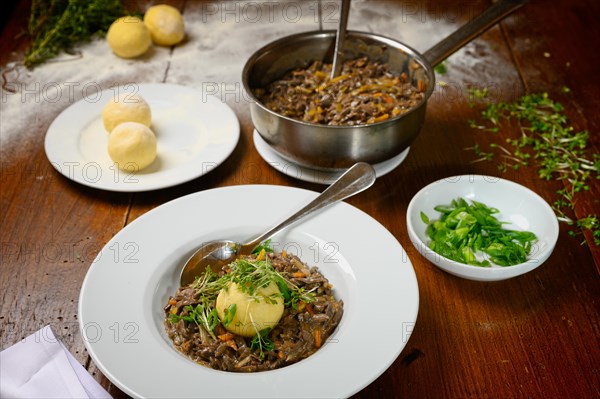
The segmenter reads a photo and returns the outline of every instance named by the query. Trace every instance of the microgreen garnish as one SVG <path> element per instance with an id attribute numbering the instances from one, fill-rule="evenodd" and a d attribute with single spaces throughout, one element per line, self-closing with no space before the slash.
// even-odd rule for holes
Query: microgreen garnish
<path id="1" fill-rule="evenodd" d="M 595 244 L 600 246 L 600 225 L 597 215 L 591 214 L 575 220 L 566 214 L 574 214 L 574 205 L 580 195 L 589 190 L 590 179 L 600 179 L 600 154 L 596 153 L 589 154 L 587 150 L 589 132 L 585 130 L 579 131 L 569 124 L 562 105 L 550 99 L 547 93 L 525 95 L 515 102 L 507 103 L 501 102 L 493 103 L 487 99 L 489 93 L 487 89 L 471 88 L 469 92 L 469 106 L 473 107 L 478 103 L 486 104 L 480 115 L 485 122 L 481 123 L 473 121 L 468 122 L 471 127 L 484 131 L 498 132 L 504 123 L 509 124 L 511 120 L 516 120 L 520 129 L 520 136 L 516 138 L 507 138 L 503 144 L 493 143 L 489 146 L 490 150 L 481 148 L 478 144 L 467 149 L 474 151 L 477 158 L 474 162 L 491 160 L 499 154 L 501 161 L 498 165 L 499 171 L 516 170 L 534 163 L 537 168 L 539 177 L 545 180 L 563 180 L 566 187 L 556 191 L 558 199 L 552 204 L 559 221 L 575 226 L 581 230 L 590 230 Z M 570 89 L 564 87 L 561 92 L 569 93 Z M 571 231 L 569 235 L 577 235 Z"/>
<path id="2" fill-rule="evenodd" d="M 268 287 L 280 275 L 271 265 L 268 260 L 260 260 L 238 259 L 229 265 L 231 271 L 224 275 L 222 279 L 231 283 L 237 283 L 240 287 L 241 291 L 245 293 L 251 297 L 255 297 L 257 301 L 264 298 L 256 296 L 257 290 Z"/>
<path id="3" fill-rule="evenodd" d="M 298 304 L 301 302 L 307 303 L 312 303 L 315 299 L 315 295 L 313 292 L 304 290 L 303 288 L 298 288 L 291 292 L 291 296 L 289 302 L 285 304 L 290 306 L 294 309 L 297 309 Z"/>
<path id="4" fill-rule="evenodd" d="M 459 262 L 477 266 L 491 266 L 490 262 L 502 266 L 508 266 L 526 262 L 531 249 L 532 244 L 536 239 L 535 234 L 525 231 L 506 230 L 502 227 L 503 223 L 494 217 L 499 211 L 475 200 L 470 204 L 463 199 L 452 200 L 451 205 L 440 205 L 433 208 L 443 215 L 437 220 L 432 220 L 422 212 L 420 217 L 427 226 L 426 234 L 430 239 L 429 247 L 434 251 L 452 260 Z M 489 259 L 478 260 L 476 255 L 480 252 Z"/>
<path id="5" fill-rule="evenodd" d="M 444 61 L 434 67 L 434 70 L 437 74 L 442 75 L 447 73 L 447 71 L 446 62 Z"/>
<path id="6" fill-rule="evenodd" d="M 261 252 L 263 250 L 268 253 L 272 253 L 273 251 L 271 240 L 272 239 L 268 239 L 257 246 L 252 252 L 253 254 L 257 254 Z"/>
<path id="7" fill-rule="evenodd" d="M 257 332 L 257 333 L 251 341 L 250 344 L 250 349 L 259 351 L 259 359 L 263 360 L 265 356 L 264 351 L 270 351 L 274 349 L 274 344 L 272 340 L 268 336 L 272 328 L 266 328 Z"/>
<path id="8" fill-rule="evenodd" d="M 222 288 L 224 288 L 226 284 L 221 278 L 208 267 L 204 273 L 195 279 L 195 280 L 190 286 L 196 290 L 198 296 L 201 296 L 211 301 L 215 299 L 218 295 Z"/>
<path id="9" fill-rule="evenodd" d="M 314 302 L 315 298 L 315 294 L 300 287 L 298 287 L 282 277 L 283 276 L 279 276 L 275 281 L 279 288 L 282 294 L 284 301 L 284 305 L 287 307 L 291 307 L 296 310 L 299 302 L 309 303 Z"/>
<path id="10" fill-rule="evenodd" d="M 236 314 L 237 306 L 236 304 L 230 304 L 224 311 L 224 318 L 222 322 L 225 327 L 226 327 L 232 322 L 235 315 Z"/>
<path id="11" fill-rule="evenodd" d="M 267 257 L 263 260 L 255 260 L 239 259 L 230 265 L 230 272 L 224 275 L 221 279 L 231 283 L 237 283 L 242 291 L 257 300 L 272 300 L 274 303 L 278 296 L 283 298 L 285 306 L 294 306 L 301 300 L 307 303 L 314 302 L 314 293 L 305 290 L 298 287 L 290 281 L 285 278 L 271 266 Z M 269 286 L 272 282 L 276 282 L 281 294 L 272 298 L 256 297 L 255 296 L 257 290 Z"/>
<path id="12" fill-rule="evenodd" d="M 195 323 L 199 328 L 202 327 L 215 339 L 217 339 L 213 331 L 220 321 L 216 310 L 205 300 L 195 306 L 189 305 L 184 307 L 181 315 L 175 314 L 170 314 L 170 319 L 171 323 L 176 323 L 182 320 L 191 323 Z"/>

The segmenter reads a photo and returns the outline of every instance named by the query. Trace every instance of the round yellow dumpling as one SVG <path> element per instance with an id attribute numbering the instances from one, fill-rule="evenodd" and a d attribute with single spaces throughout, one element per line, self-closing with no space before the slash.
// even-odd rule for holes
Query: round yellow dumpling
<path id="1" fill-rule="evenodd" d="M 118 19 L 110 26 L 106 35 L 107 41 L 114 53 L 123 58 L 132 58 L 137 57 L 143 54 L 148 50 L 152 43 L 150 33 L 142 20 L 137 17 L 130 16 L 126 16 Z"/>
<path id="2" fill-rule="evenodd" d="M 284 310 L 284 302 L 279 289 L 273 281 L 269 286 L 257 290 L 254 295 L 258 297 L 258 300 L 241 291 L 239 284 L 233 283 L 220 291 L 216 301 L 216 309 L 219 317 L 222 322 L 226 319 L 225 310 L 230 309 L 230 305 L 235 304 L 236 311 L 231 321 L 224 327 L 229 331 L 235 334 L 247 337 L 255 336 L 257 332 L 267 328 L 273 328 L 280 320 Z"/>
<path id="3" fill-rule="evenodd" d="M 157 153 L 157 141 L 154 133 L 145 125 L 135 122 L 126 122 L 120 124 L 113 129 L 109 137 L 108 148 L 108 152 L 112 160 L 123 170 L 136 172 L 148 166 L 155 160 Z"/>
<path id="4" fill-rule="evenodd" d="M 103 124 L 107 132 L 111 132 L 118 124 L 125 122 L 138 122 L 150 128 L 152 116 L 150 108 L 146 101 L 140 96 L 136 94 L 122 93 L 118 96 L 113 96 L 111 100 L 104 106 L 102 113 Z"/>
<path id="5" fill-rule="evenodd" d="M 171 46 L 177 44 L 182 41 L 185 35 L 184 22 L 181 14 L 175 7 L 163 4 L 150 7 L 146 12 L 144 16 L 144 22 L 150 33 L 152 41 L 156 44 L 162 46 Z"/>

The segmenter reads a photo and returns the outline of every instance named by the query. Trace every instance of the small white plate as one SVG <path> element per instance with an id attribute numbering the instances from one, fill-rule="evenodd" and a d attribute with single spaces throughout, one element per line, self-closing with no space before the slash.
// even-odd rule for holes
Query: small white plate
<path id="1" fill-rule="evenodd" d="M 196 364 L 174 349 L 163 328 L 164 306 L 179 286 L 179 273 L 184 262 L 202 242 L 223 238 L 243 240 L 276 224 L 317 196 L 315 192 L 283 186 L 258 185 L 254 186 L 234 186 L 198 192 L 166 203 L 141 216 L 111 239 L 94 260 L 84 280 L 79 299 L 79 320 L 85 344 L 93 360 L 110 380 L 129 395 L 136 397 L 185 398 L 338 398 L 351 396 L 376 379 L 393 363 L 407 343 L 415 325 L 419 303 L 417 282 L 413 267 L 405 251 L 392 234 L 367 214 L 346 203 L 339 203 L 307 219 L 272 239 L 276 250 L 295 254 L 310 265 L 316 265 L 334 286 L 334 295 L 344 301 L 344 313 L 338 328 L 318 352 L 296 364 L 276 370 L 253 373 L 237 373 L 218 371 Z"/>
<path id="2" fill-rule="evenodd" d="M 559 228 L 557 219 L 551 207 L 537 194 L 531 190 L 514 182 L 495 177 L 476 175 L 463 175 L 442 179 L 432 183 L 420 190 L 410 201 L 407 211 L 407 226 L 410 239 L 421 255 L 448 273 L 467 279 L 481 281 L 494 281 L 507 279 L 524 274 L 538 267 L 550 257 L 558 238 Z M 431 221 L 437 219 L 442 215 L 433 208 L 439 205 L 449 205 L 453 199 L 458 199 L 460 196 L 468 201 L 474 200 L 485 204 L 490 207 L 498 209 L 500 213 L 494 215 L 497 219 L 504 222 L 507 229 L 532 231 L 539 238 L 533 246 L 527 262 L 507 267 L 500 266 L 482 267 L 460 263 L 447 258 L 434 252 L 428 247 L 429 239 L 426 234 L 426 225 L 422 220 L 420 214 L 425 213 Z"/>
<path id="3" fill-rule="evenodd" d="M 47 157 L 55 169 L 68 178 L 81 184 L 99 189 L 124 192 L 136 192 L 154 190 L 169 187 L 189 181 L 207 173 L 219 165 L 231 154 L 238 142 L 240 133 L 239 123 L 234 113 L 225 103 L 196 89 L 172 84 L 147 83 L 133 84 L 111 88 L 83 99 L 66 108 L 50 125 L 45 138 L 45 149 Z M 140 94 L 150 105 L 152 113 L 152 129 L 157 137 L 157 159 L 148 167 L 136 173 L 119 170 L 108 155 L 108 134 L 103 127 L 101 112 L 107 102 L 118 93 Z"/>
<path id="4" fill-rule="evenodd" d="M 280 172 L 294 178 L 304 181 L 328 185 L 334 182 L 345 170 L 331 172 L 302 166 L 285 159 L 274 150 L 270 146 L 260 135 L 255 128 L 253 135 L 253 140 L 258 153 L 262 158 L 274 168 Z M 407 157 L 410 147 L 398 155 L 386 161 L 373 165 L 378 178 L 390 172 L 400 165 Z"/>

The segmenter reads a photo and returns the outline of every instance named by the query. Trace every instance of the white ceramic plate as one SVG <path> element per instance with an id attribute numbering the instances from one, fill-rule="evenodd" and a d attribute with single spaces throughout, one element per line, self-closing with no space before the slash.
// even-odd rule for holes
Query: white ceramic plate
<path id="1" fill-rule="evenodd" d="M 304 181 L 328 185 L 334 182 L 344 171 L 340 171 L 332 172 L 304 167 L 285 159 L 268 144 L 260 135 L 258 131 L 254 130 L 253 139 L 257 151 L 262 158 L 274 168 L 280 172 L 294 178 Z M 372 165 L 376 172 L 378 178 L 390 172 L 400 165 L 407 157 L 410 147 L 398 155 L 386 161 Z"/>
<path id="2" fill-rule="evenodd" d="M 127 85 L 109 89 L 83 99 L 66 108 L 50 125 L 45 138 L 45 150 L 50 163 L 64 176 L 83 185 L 105 190 L 127 192 L 148 191 L 173 186 L 196 178 L 210 171 L 223 162 L 233 151 L 238 141 L 240 132 L 239 123 L 234 113 L 225 103 L 196 89 L 172 84 L 148 83 Z M 152 129 L 157 137 L 157 159 L 148 167 L 136 173 L 124 171 L 117 168 L 107 154 L 108 134 L 103 127 L 101 112 L 107 102 L 114 96 L 122 92 L 141 95 L 150 105 L 152 113 Z"/>
<path id="3" fill-rule="evenodd" d="M 423 188 L 412 198 L 407 210 L 407 226 L 410 239 L 421 254 L 437 266 L 449 273 L 466 279 L 482 281 L 496 281 L 515 277 L 537 268 L 549 258 L 557 242 L 559 231 L 558 221 L 551 207 L 537 194 L 531 190 L 514 182 L 495 177 L 476 175 L 463 175 L 450 177 L 434 182 Z M 428 247 L 429 239 L 426 234 L 426 224 L 421 220 L 420 213 L 423 212 L 432 220 L 438 219 L 441 214 L 433 209 L 439 205 L 449 205 L 452 200 L 461 197 L 469 201 L 474 200 L 483 203 L 500 211 L 495 217 L 505 223 L 505 229 L 532 231 L 539 238 L 533 246 L 527 262 L 511 266 L 478 267 L 457 262 L 435 253 Z"/>
<path id="4" fill-rule="evenodd" d="M 82 286 L 79 302 L 79 321 L 86 346 L 96 364 L 109 379 L 128 394 L 137 397 L 206 398 L 319 398 L 348 397 L 372 382 L 392 364 L 406 344 L 415 324 L 418 308 L 418 285 L 412 265 L 401 245 L 383 226 L 363 212 L 345 203 L 339 203 L 304 221 L 274 239 L 275 250 L 296 254 L 308 264 L 317 265 L 334 286 L 336 296 L 344 301 L 344 315 L 336 331 L 317 353 L 294 365 L 271 371 L 245 374 L 218 371 L 196 364 L 173 349 L 163 329 L 164 305 L 177 289 L 181 265 L 202 242 L 222 238 L 243 240 L 277 223 L 317 196 L 315 192 L 289 187 L 261 185 L 257 186 L 235 186 L 199 192 L 169 202 L 145 214 L 126 227 L 108 242 L 91 266 Z"/>

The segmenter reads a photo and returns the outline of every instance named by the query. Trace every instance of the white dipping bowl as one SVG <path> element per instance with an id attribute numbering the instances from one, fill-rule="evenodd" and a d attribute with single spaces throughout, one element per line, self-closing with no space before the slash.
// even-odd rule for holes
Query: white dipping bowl
<path id="1" fill-rule="evenodd" d="M 514 182 L 495 177 L 476 175 L 464 175 L 445 178 L 432 183 L 422 189 L 412 198 L 407 211 L 407 226 L 410 239 L 421 255 L 448 273 L 467 279 L 479 281 L 498 281 L 518 276 L 537 268 L 549 258 L 555 246 L 559 232 L 558 221 L 552 209 L 544 199 L 531 190 Z M 539 239 L 533 244 L 531 252 L 526 262 L 511 266 L 499 266 L 483 267 L 470 265 L 451 260 L 431 250 L 428 245 L 430 240 L 426 233 L 427 226 L 422 220 L 420 215 L 423 211 L 431 220 L 439 219 L 442 215 L 433 208 L 439 205 L 450 205 L 451 201 L 460 197 L 480 202 L 499 210 L 495 217 L 506 224 L 507 229 L 532 231 Z"/>

